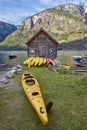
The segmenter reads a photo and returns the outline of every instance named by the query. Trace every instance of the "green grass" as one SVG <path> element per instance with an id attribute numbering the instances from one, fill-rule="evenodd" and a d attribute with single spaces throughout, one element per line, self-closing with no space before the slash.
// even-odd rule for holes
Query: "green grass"
<path id="1" fill-rule="evenodd" d="M 40 121 L 33 109 L 26 96 L 23 90 L 21 83 L 21 74 L 17 75 L 13 78 L 12 77 L 11 85 L 3 87 L 4 86 L 0 87 L 0 130 L 87 130 L 87 73 L 72 73 L 74 74 L 68 73 L 63 73 L 59 72 L 58 74 L 52 71 L 48 70 L 48 68 L 46 67 L 32 67 L 30 68 L 24 67 L 24 70 L 28 70 L 33 74 L 34 74 L 40 84 L 44 99 L 46 104 L 50 101 L 54 102 L 53 103 L 53 107 L 52 110 L 48 113 L 49 119 L 47 126 L 43 126 Z"/>

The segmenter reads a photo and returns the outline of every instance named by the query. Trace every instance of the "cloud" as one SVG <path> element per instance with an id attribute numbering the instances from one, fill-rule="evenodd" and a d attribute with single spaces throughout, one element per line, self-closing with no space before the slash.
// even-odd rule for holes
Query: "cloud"
<path id="1" fill-rule="evenodd" d="M 16 24 L 20 23 L 21 22 L 26 18 L 42 11 L 46 9 L 52 8 L 60 4 L 78 4 L 78 5 L 80 4 L 87 5 L 87 0 L 77 0 L 79 1 L 73 0 L 0 0 L 0 19 L 1 21 L 5 21 L 11 23 L 9 22 Z"/>
<path id="2" fill-rule="evenodd" d="M 29 12 L 26 12 L 25 10 L 25 12 L 21 10 L 16 10 L 16 12 L 10 12 L 10 11 L 5 14 L 3 13 L 0 14 L 0 21 L 9 22 L 9 23 L 18 24 L 22 22 L 20 21 L 27 17 L 29 16 Z"/>
<path id="3" fill-rule="evenodd" d="M 47 6 L 56 4 L 60 1 L 58 0 L 38 0 L 38 2 L 42 3 L 40 4 L 49 5 Z"/>
<path id="4" fill-rule="evenodd" d="M 11 14 L 10 12 L 6 14 L 6 16 L 2 14 L 0 16 L 0 21 L 4 21 L 5 22 L 9 21 L 13 21 L 13 22 L 18 20 L 19 16 L 18 18 L 17 16 L 12 14 L 12 12 Z"/>
<path id="5" fill-rule="evenodd" d="M 41 3 L 44 4 L 48 4 L 53 2 L 53 0 L 37 0 Z"/>
<path id="6" fill-rule="evenodd" d="M 87 6 L 87 0 L 77 0 L 79 1 L 75 0 L 38 0 L 41 4 L 48 5 L 46 4 L 52 5 L 65 4 L 69 4 L 67 3 L 71 4 L 69 3 L 73 4 L 77 4 L 82 3 L 85 5 L 86 4 Z"/>

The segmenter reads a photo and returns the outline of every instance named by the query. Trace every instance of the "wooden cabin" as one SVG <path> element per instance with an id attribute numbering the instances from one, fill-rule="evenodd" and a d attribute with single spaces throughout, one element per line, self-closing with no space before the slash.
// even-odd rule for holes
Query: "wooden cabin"
<path id="1" fill-rule="evenodd" d="M 57 52 L 58 42 L 54 39 L 42 28 L 37 32 L 37 33 L 28 40 L 26 44 L 28 48 L 28 57 L 34 56 L 35 57 L 42 57 L 54 59 L 57 57 Z"/>

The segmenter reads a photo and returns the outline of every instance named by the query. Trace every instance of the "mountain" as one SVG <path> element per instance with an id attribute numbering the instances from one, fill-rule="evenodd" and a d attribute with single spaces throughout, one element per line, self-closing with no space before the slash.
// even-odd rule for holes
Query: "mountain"
<path id="1" fill-rule="evenodd" d="M 73 49 L 73 47 L 71 43 L 73 42 L 75 48 L 76 46 L 77 47 L 77 43 L 79 47 L 81 43 L 82 45 L 84 40 L 84 45 L 86 44 L 86 40 L 83 39 L 87 37 L 87 7 L 85 6 L 79 6 L 72 4 L 66 4 L 64 5 L 59 5 L 53 8 L 47 9 L 39 13 L 27 18 L 22 21 L 21 25 L 19 25 L 17 30 L 7 37 L 5 41 L 1 43 L 0 48 L 3 49 L 5 45 L 6 47 L 6 49 L 26 49 L 26 47 L 25 42 L 36 32 L 42 27 L 53 37 L 60 43 L 60 48 L 62 44 L 63 45 L 65 46 L 63 47 L 67 47 L 65 45 L 69 46 L 70 44 L 71 48 L 69 49 Z M 82 42 L 81 41 L 79 45 L 79 43 L 80 39 Z M 75 40 L 76 41 L 76 45 L 75 47 Z"/>
<path id="2" fill-rule="evenodd" d="M 65 29 L 69 27 L 67 26 L 68 24 L 71 28 L 72 24 L 76 24 L 74 25 L 77 26 L 76 22 L 82 23 L 81 22 L 85 24 L 87 19 L 87 15 L 86 10 L 87 12 L 87 7 L 85 6 L 79 6 L 71 4 L 67 4 L 69 5 L 59 5 L 51 9 L 48 9 L 32 16 L 28 18 L 23 21 L 20 27 L 20 30 L 24 31 L 25 30 L 30 30 L 28 29 L 36 28 L 36 29 L 41 26 L 45 26 L 43 27 L 46 28 L 48 30 L 52 31 L 56 33 L 56 32 L 60 33 L 58 32 L 64 32 Z M 77 30 L 81 29 L 80 28 L 78 24 Z"/>
<path id="3" fill-rule="evenodd" d="M 18 28 L 14 25 L 4 22 L 0 21 L 0 42 L 1 42 L 10 34 Z"/>

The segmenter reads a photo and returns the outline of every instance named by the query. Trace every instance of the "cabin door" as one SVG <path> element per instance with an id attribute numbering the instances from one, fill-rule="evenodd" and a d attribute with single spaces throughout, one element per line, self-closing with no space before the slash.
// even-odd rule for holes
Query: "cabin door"
<path id="1" fill-rule="evenodd" d="M 47 53 L 46 55 L 46 46 L 39 46 L 38 51 L 38 56 L 41 57 L 46 57 Z"/>

